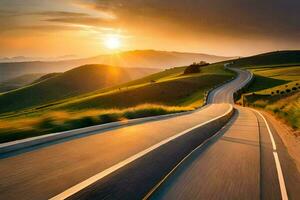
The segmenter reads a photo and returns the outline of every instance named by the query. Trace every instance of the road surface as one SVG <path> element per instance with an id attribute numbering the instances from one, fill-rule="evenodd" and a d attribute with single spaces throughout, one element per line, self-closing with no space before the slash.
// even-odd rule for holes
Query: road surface
<path id="1" fill-rule="evenodd" d="M 245 108 L 236 106 L 237 111 L 231 120 L 219 133 L 210 146 L 200 147 L 195 151 L 152 193 L 149 199 L 244 199 L 300 199 L 300 177 L 294 162 L 287 152 L 272 123 L 264 116 L 260 113 L 249 108 Z M 228 88 L 225 88 L 221 91 L 215 91 L 216 96 L 220 95 L 226 98 L 213 98 L 212 103 L 233 102 L 231 94 L 228 94 Z M 245 72 L 241 72 L 243 77 L 247 76 Z"/>
<path id="2" fill-rule="evenodd" d="M 62 199 L 66 198 L 73 199 L 140 199 L 144 197 L 188 154 L 201 144 L 203 144 L 223 126 L 225 122 L 214 124 L 204 124 L 208 121 L 225 114 L 231 107 L 228 103 L 232 103 L 232 93 L 249 80 L 249 73 L 240 71 L 237 79 L 213 91 L 209 97 L 209 102 L 213 103 L 195 112 L 186 115 L 103 131 L 91 133 L 85 137 L 78 138 L 61 143 L 44 145 L 40 148 L 34 149 L 17 154 L 10 155 L 0 160 L 0 199 Z M 264 139 L 268 139 L 267 134 L 257 135 L 258 130 L 266 131 L 262 119 L 255 120 L 258 114 L 244 108 L 237 111 L 230 123 L 217 135 L 222 135 L 221 139 L 215 138 L 216 142 L 200 155 L 195 156 L 194 162 L 208 158 L 203 163 L 202 169 L 208 170 L 206 180 L 201 182 L 194 180 L 188 183 L 180 181 L 181 174 L 176 171 L 170 175 L 170 180 L 174 176 L 179 177 L 170 182 L 168 177 L 150 198 L 167 198 L 175 194 L 173 188 L 184 185 L 182 192 L 183 194 L 189 190 L 197 191 L 200 185 L 205 186 L 209 194 L 215 193 L 229 187 L 223 184 L 229 183 L 232 187 L 237 185 L 240 191 L 237 195 L 249 195 L 257 197 L 258 189 L 266 187 L 266 195 L 270 195 L 268 188 L 269 181 L 278 188 L 278 178 L 274 165 L 271 171 L 267 170 L 271 165 L 273 152 L 267 140 L 265 148 L 261 143 L 260 135 L 267 135 Z M 281 163 L 288 192 L 297 195 L 298 188 L 288 184 L 297 184 L 298 178 L 288 178 L 287 173 L 293 174 L 294 167 L 292 161 L 283 164 L 283 159 L 290 159 L 285 150 L 281 152 L 278 137 L 274 136 L 277 143 L 279 159 Z M 218 179 L 220 185 L 214 189 L 209 175 L 213 175 L 213 171 L 207 167 L 206 161 L 219 167 L 220 179 Z M 184 162 L 178 167 L 182 168 L 181 172 L 188 172 L 193 173 L 191 178 L 199 177 L 199 170 L 186 170 L 189 162 Z M 212 147 L 216 148 L 211 155 L 215 156 L 218 152 L 225 156 L 217 156 L 224 158 L 210 160 L 206 155 Z M 267 181 L 265 185 L 261 183 L 263 175 L 257 176 L 260 171 L 272 174 L 265 177 Z M 224 170 L 226 165 L 235 176 L 227 176 Z M 232 167 L 227 160 L 234 158 L 237 168 Z M 228 197 L 233 194 L 232 190 L 223 190 Z M 192 199 L 196 199 L 200 194 L 191 192 Z M 243 144 L 242 142 L 251 144 L 241 147 L 236 147 L 235 144 Z M 279 188 L 273 196 L 280 197 Z M 260 160 L 264 157 L 259 154 L 265 155 L 265 165 Z M 239 127 L 248 135 L 238 131 Z M 227 136 L 227 141 L 223 139 L 223 134 Z M 196 127 L 204 123 L 201 129 Z M 220 146 L 218 142 L 227 143 Z M 234 150 L 242 149 L 243 153 Z M 183 200 L 189 197 L 184 195 Z M 261 120 L 261 126 L 257 121 Z M 246 179 L 253 175 L 250 180 Z M 168 140 L 173 137 L 177 139 Z M 241 182 L 245 184 L 236 185 Z M 252 132 L 248 133 L 251 127 Z"/>
<path id="3" fill-rule="evenodd" d="M 79 138 L 61 143 L 44 145 L 41 148 L 33 149 L 16 154 L 2 155 L 0 162 L 0 189 L 1 199 L 46 199 L 57 197 L 65 191 L 100 173 L 105 171 L 129 158 L 158 143 L 175 135 L 209 120 L 224 114 L 230 109 L 230 105 L 226 104 L 211 104 L 193 113 L 181 116 L 129 126 L 98 132 Z M 142 166 L 149 161 L 153 163 L 153 159 L 157 159 L 152 154 L 158 153 L 158 158 L 163 158 L 162 162 L 166 162 L 166 158 L 159 156 L 165 153 L 167 157 L 174 156 L 174 159 L 167 158 L 168 165 L 164 165 L 165 169 L 159 165 L 152 165 L 156 169 L 148 168 L 147 169 L 157 170 L 156 174 L 148 173 L 149 179 L 141 184 L 136 179 L 121 185 L 121 189 L 113 186 L 107 188 L 109 191 L 103 195 L 116 194 L 122 195 L 126 191 L 128 199 L 139 198 L 145 195 L 179 160 L 199 144 L 217 131 L 223 124 L 220 124 L 213 127 L 207 127 L 203 134 L 199 133 L 202 138 L 197 138 L 196 143 L 191 146 L 187 138 L 183 141 L 181 145 L 188 146 L 181 149 L 175 148 L 180 144 L 174 143 L 162 146 L 167 149 L 164 153 L 163 148 L 159 148 L 151 154 L 144 156 L 142 160 Z M 118 172 L 126 171 L 128 167 L 134 168 L 141 172 L 147 171 L 142 168 L 139 168 L 135 161 L 121 168 Z M 111 179 L 113 174 L 100 180 L 107 184 L 114 183 Z M 121 190 L 125 185 L 128 190 L 136 190 L 131 193 L 125 189 L 123 193 L 110 190 Z M 131 173 L 126 175 L 124 180 L 134 177 Z M 144 177 L 145 173 L 137 177 Z M 146 159 L 148 155 L 151 159 Z M 132 187 L 127 187 L 129 183 Z M 160 160 L 156 160 L 158 164 Z M 143 188 L 135 188 L 139 186 Z"/>

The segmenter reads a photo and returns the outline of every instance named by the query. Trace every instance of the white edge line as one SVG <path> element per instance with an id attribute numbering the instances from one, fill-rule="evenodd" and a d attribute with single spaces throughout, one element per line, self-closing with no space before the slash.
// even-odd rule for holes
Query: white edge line
<path id="1" fill-rule="evenodd" d="M 274 150 L 273 153 L 276 167 L 278 176 L 279 184 L 280 187 L 282 200 L 288 200 L 287 190 L 286 189 L 283 173 L 281 167 L 280 161 L 278 155 L 278 153 L 276 151 L 276 145 L 274 139 L 274 138 L 271 131 L 269 126 L 268 123 L 265 118 L 260 112 L 253 109 L 251 109 L 260 115 L 264 121 L 268 130 L 272 143 L 273 149 Z"/>
<path id="2" fill-rule="evenodd" d="M 274 157 L 276 165 L 278 176 L 281 192 L 282 200 L 288 200 L 288 196 L 287 193 L 284 179 L 282 171 L 281 166 L 277 152 L 273 152 Z"/>
<path id="3" fill-rule="evenodd" d="M 261 116 L 265 123 L 267 128 L 268 132 L 269 133 L 272 144 L 273 150 L 276 150 L 277 149 L 275 141 L 269 126 L 268 123 L 265 118 L 260 112 L 253 109 L 251 110 L 253 110 Z"/>
<path id="4" fill-rule="evenodd" d="M 220 130 L 210 137 L 208 138 L 194 149 L 179 162 L 164 178 L 156 185 L 150 191 L 142 200 L 146 200 L 149 199 L 160 186 L 171 176 L 173 172 L 179 168 L 181 164 L 185 162 L 192 154 L 200 149 L 206 145 L 211 141 L 220 136 L 221 131 L 223 131 L 225 127 L 227 127 L 228 124 L 225 124 Z"/>
<path id="5" fill-rule="evenodd" d="M 49 199 L 52 200 L 58 200 L 65 199 L 85 188 L 99 180 L 119 169 L 128 164 L 141 157 L 150 152 L 167 143 L 195 129 L 205 125 L 209 123 L 225 116 L 231 112 L 234 106 L 230 105 L 229 109 L 222 115 L 214 118 L 202 123 L 195 126 L 177 134 L 162 141 L 140 152 L 118 163 L 93 176 L 89 178 L 82 182 L 75 185 L 61 193 Z"/>

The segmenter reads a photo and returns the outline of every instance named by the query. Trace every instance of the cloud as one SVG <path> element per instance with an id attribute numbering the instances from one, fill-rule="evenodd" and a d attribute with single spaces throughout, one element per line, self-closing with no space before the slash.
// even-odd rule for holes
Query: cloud
<path id="1" fill-rule="evenodd" d="M 61 11 L 44 11 L 42 12 L 37 12 L 25 13 L 22 15 L 34 15 L 50 17 L 86 17 L 90 15 L 86 13 L 73 12 Z"/>
<path id="2" fill-rule="evenodd" d="M 104 20 L 101 18 L 95 17 L 86 16 L 82 17 L 69 17 L 53 18 L 47 19 L 44 21 L 60 23 L 75 24 L 81 25 L 96 26 L 109 26 L 111 27 L 115 25 L 115 23 L 111 21 L 105 20 Z"/>
<path id="3" fill-rule="evenodd" d="M 205 32 L 225 34 L 232 37 L 237 36 L 246 38 L 251 37 L 265 37 L 287 39 L 299 39 L 300 33 L 300 1 L 294 0 L 263 0 L 259 1 L 247 0 L 227 0 L 225 3 L 224 0 L 174 0 L 170 1 L 154 0 L 100 0 L 81 0 L 81 2 L 95 9 L 114 12 L 121 19 L 133 22 L 156 23 L 161 23 L 170 24 L 184 28 L 189 31 L 201 33 Z"/>

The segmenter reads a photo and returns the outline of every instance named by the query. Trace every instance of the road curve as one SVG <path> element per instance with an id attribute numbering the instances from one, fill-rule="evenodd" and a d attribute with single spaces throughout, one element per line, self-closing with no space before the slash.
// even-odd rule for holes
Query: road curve
<path id="1" fill-rule="evenodd" d="M 225 103 L 229 103 L 233 104 L 234 102 L 233 97 L 233 93 L 246 85 L 251 80 L 253 75 L 248 71 L 243 70 L 236 68 L 230 68 L 230 69 L 238 74 L 237 78 L 230 82 L 219 87 L 215 90 L 212 91 L 208 97 L 207 102 L 208 104 Z"/>
<path id="2" fill-rule="evenodd" d="M 259 112 L 252 109 L 235 106 L 236 110 L 235 114 L 228 124 L 219 132 L 218 136 L 211 141 L 211 145 L 207 146 L 200 146 L 154 191 L 149 195 L 149 199 L 177 199 L 181 200 L 196 199 L 267 199 L 300 199 L 300 174 L 277 133 L 280 129 L 275 129 L 274 122 L 271 123 L 267 118 Z M 228 86 L 219 91 L 215 91 L 210 102 L 233 102 L 233 95 L 228 91 Z M 249 73 L 238 69 L 233 69 L 243 77 L 248 77 Z M 217 98 L 219 95 L 225 97 L 224 99 Z"/>
<path id="3" fill-rule="evenodd" d="M 214 124 L 205 124 L 206 122 L 221 116 L 230 110 L 230 104 L 211 104 L 199 110 L 190 114 L 141 124 L 107 130 L 92 134 L 88 136 L 57 144 L 48 146 L 28 152 L 10 157 L 5 158 L 0 160 L 0 199 L 48 199 L 54 197 L 60 199 L 58 195 L 71 188 L 108 169 L 113 166 L 117 165 L 130 158 L 180 133 L 184 133 L 186 136 L 169 142 L 155 149 L 134 162 L 132 162 L 113 172 L 71 196 L 69 198 L 90 199 L 91 196 L 97 199 L 105 198 L 110 199 L 115 199 L 120 196 L 123 199 L 139 199 L 149 192 L 149 190 L 183 157 L 221 128 L 225 122 Z M 235 81 L 217 89 L 208 97 L 214 102 L 226 102 L 229 94 L 231 98 L 233 93 L 237 88 L 236 85 L 240 85 L 244 84 L 248 77 L 241 74 Z M 204 129 L 197 128 L 198 124 L 203 124 Z M 220 92 L 226 88 L 226 93 Z"/>
<path id="4" fill-rule="evenodd" d="M 188 131 L 187 137 L 172 141 L 140 159 L 127 165 L 116 171 L 118 175 L 117 178 L 126 175 L 122 180 L 125 180 L 126 184 L 119 182 L 114 182 L 116 176 L 109 176 L 100 180 L 105 182 L 102 186 L 108 186 L 101 190 L 96 186 L 94 191 L 104 191 L 104 195 L 108 196 L 114 194 L 122 195 L 126 192 L 128 199 L 135 197 L 141 197 L 148 193 L 151 188 L 171 169 L 173 165 L 178 163 L 181 157 L 184 156 L 200 143 L 204 141 L 211 135 L 212 135 L 227 122 L 210 125 L 206 125 L 201 130 L 192 128 L 222 115 L 232 107 L 228 104 L 211 104 L 193 113 L 181 116 L 129 126 L 98 132 L 84 137 L 52 145 L 46 146 L 42 148 L 5 158 L 0 160 L 0 189 L 1 199 L 48 199 L 53 197 L 57 197 L 65 191 L 77 185 L 102 172 L 104 172 L 112 167 L 169 138 L 174 136 L 179 133 Z M 154 168 L 148 167 L 147 170 L 135 170 L 141 173 L 137 174 L 127 171 L 146 164 Z M 144 177 L 148 174 L 148 179 L 141 184 L 137 180 Z M 136 188 L 141 190 L 132 194 L 131 190 Z M 112 184 L 118 184 L 119 187 L 107 187 Z M 159 155 L 164 155 L 171 159 L 166 159 Z M 132 173 L 130 177 L 134 178 L 129 181 L 128 175 Z M 182 144 L 182 149 L 175 148 Z M 193 138 L 195 134 L 193 133 L 197 133 L 197 138 Z M 80 194 L 86 194 L 84 191 Z M 156 169 L 157 173 L 153 174 Z M 158 165 L 150 164 L 157 163 Z M 127 189 L 124 190 L 125 185 Z"/>

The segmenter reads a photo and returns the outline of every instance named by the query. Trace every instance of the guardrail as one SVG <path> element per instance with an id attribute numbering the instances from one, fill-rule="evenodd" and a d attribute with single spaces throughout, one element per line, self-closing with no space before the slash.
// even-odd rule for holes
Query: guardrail
<path id="1" fill-rule="evenodd" d="M 60 132 L 33 137 L 5 143 L 0 144 L 0 154 L 6 153 L 14 151 L 21 150 L 26 148 L 44 144 L 47 143 L 69 138 L 74 137 L 80 135 L 89 134 L 95 131 L 100 131 L 114 128 L 122 126 L 139 124 L 140 123 L 144 122 L 157 120 L 172 117 L 188 114 L 193 112 L 195 111 L 186 111 L 188 112 L 183 112 L 171 114 L 156 116 L 147 117 L 134 119 L 131 120 L 114 122 L 103 124 L 77 129 L 70 130 L 68 131 Z"/>
<path id="2" fill-rule="evenodd" d="M 149 121 L 152 121 L 172 117 L 189 114 L 198 111 L 206 106 L 207 106 L 208 98 L 211 92 L 222 85 L 231 81 L 236 78 L 232 78 L 212 88 L 206 92 L 204 100 L 204 105 L 200 107 L 193 111 L 190 111 L 178 113 L 164 115 L 140 118 L 124 121 L 114 122 L 98 125 L 76 129 L 71 130 L 62 132 L 55 133 L 43 135 L 25 139 L 0 144 L 0 154 L 2 154 L 20 150 L 44 144 L 74 137 L 81 135 L 90 134 L 95 131 L 100 131 L 114 128 L 127 125 L 133 125 Z"/>

